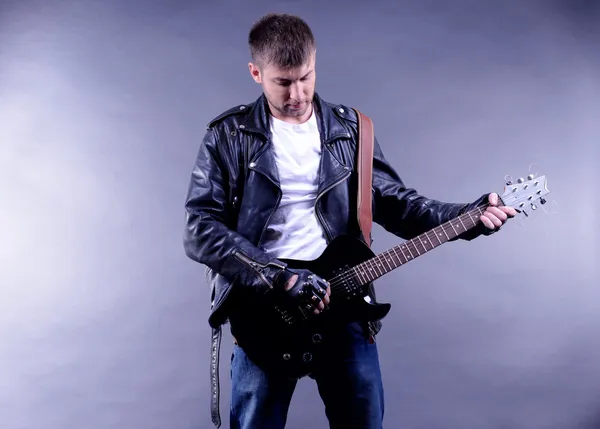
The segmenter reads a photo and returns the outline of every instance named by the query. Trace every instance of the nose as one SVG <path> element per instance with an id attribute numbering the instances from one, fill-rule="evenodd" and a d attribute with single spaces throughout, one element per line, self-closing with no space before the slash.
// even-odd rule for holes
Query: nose
<path id="1" fill-rule="evenodd" d="M 297 82 L 294 82 L 290 87 L 290 97 L 292 100 L 300 102 L 301 100 L 301 96 L 302 92 L 301 88 L 301 84 Z"/>

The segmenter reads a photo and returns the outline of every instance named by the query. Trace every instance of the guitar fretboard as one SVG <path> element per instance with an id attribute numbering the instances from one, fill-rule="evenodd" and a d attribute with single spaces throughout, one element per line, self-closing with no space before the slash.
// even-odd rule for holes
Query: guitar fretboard
<path id="1" fill-rule="evenodd" d="M 416 237 L 394 247 L 364 262 L 353 267 L 350 271 L 364 284 L 371 282 L 404 264 L 447 242 L 473 228 L 482 222 L 479 217 L 485 212 L 487 205 L 484 205 L 467 212 Z"/>

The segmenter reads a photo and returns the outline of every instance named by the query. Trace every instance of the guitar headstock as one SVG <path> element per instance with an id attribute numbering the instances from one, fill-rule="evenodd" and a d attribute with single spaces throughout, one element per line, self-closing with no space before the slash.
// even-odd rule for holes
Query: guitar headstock
<path id="1" fill-rule="evenodd" d="M 542 205 L 546 203 L 545 196 L 550 192 L 547 187 L 547 180 L 545 175 L 536 177 L 531 173 L 526 179 L 519 178 L 516 184 L 511 180 L 507 180 L 504 192 L 500 197 L 505 206 L 513 207 L 519 213 L 523 212 L 528 217 L 526 210 L 536 210 L 538 201 Z"/>

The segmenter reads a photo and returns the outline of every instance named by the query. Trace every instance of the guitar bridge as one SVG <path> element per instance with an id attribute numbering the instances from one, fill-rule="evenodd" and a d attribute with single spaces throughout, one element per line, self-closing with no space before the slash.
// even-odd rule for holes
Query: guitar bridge
<path id="1" fill-rule="evenodd" d="M 282 309 L 278 306 L 274 306 L 276 310 L 280 315 L 282 320 L 286 323 L 290 325 L 292 325 L 297 321 L 296 317 L 292 315 L 289 311 Z"/>

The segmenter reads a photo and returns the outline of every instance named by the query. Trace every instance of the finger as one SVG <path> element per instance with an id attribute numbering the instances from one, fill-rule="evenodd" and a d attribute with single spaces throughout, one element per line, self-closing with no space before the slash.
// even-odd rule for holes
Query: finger
<path id="1" fill-rule="evenodd" d="M 489 223 L 485 225 L 492 229 L 502 226 L 502 221 L 492 214 L 488 212 L 486 212 L 483 216 Z"/>
<path id="2" fill-rule="evenodd" d="M 326 295 L 323 299 L 323 301 L 322 301 L 325 305 L 329 305 L 330 301 L 329 295 Z"/>
<path id="3" fill-rule="evenodd" d="M 322 302 L 318 302 L 320 303 L 314 308 L 313 313 L 314 314 L 316 315 L 323 311 L 324 307 L 324 304 Z"/>
<path id="4" fill-rule="evenodd" d="M 508 217 L 515 217 L 517 213 L 515 209 L 512 207 L 506 206 L 504 206 L 500 208 Z"/>
<path id="5" fill-rule="evenodd" d="M 481 215 L 479 219 L 480 219 L 483 224 L 489 229 L 493 229 L 495 228 L 493 223 L 491 222 L 487 216 L 483 215 Z"/>
<path id="6" fill-rule="evenodd" d="M 487 214 L 483 214 L 485 215 L 480 216 L 480 219 L 485 226 L 490 229 L 494 229 L 498 226 L 500 226 L 501 225 L 496 225 L 492 219 L 491 220 L 492 217 L 501 224 L 501 222 L 492 215 Z"/>
<path id="7" fill-rule="evenodd" d="M 486 211 L 486 212 L 491 214 L 498 219 L 504 222 L 507 218 L 507 214 L 502 210 L 496 207 L 489 207 Z"/>
<path id="8" fill-rule="evenodd" d="M 286 291 L 292 288 L 296 282 L 298 278 L 298 274 L 294 274 L 288 281 L 284 287 L 284 288 Z"/>
<path id="9" fill-rule="evenodd" d="M 496 206 L 498 203 L 498 197 L 497 193 L 490 193 L 488 197 L 489 204 L 490 203 L 492 206 Z"/>
<path id="10" fill-rule="evenodd" d="M 313 314 L 317 315 L 318 314 L 319 314 L 322 309 L 320 308 L 319 308 L 321 304 L 320 302 L 319 305 L 313 307 Z"/>

